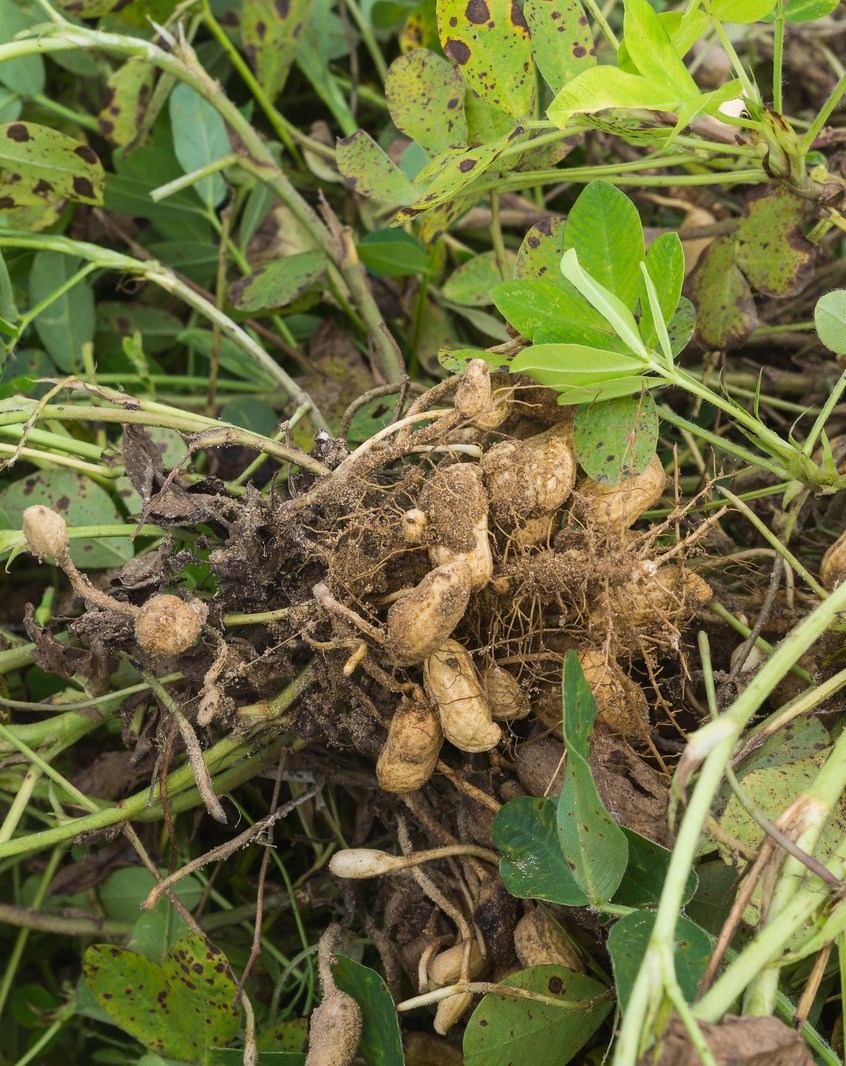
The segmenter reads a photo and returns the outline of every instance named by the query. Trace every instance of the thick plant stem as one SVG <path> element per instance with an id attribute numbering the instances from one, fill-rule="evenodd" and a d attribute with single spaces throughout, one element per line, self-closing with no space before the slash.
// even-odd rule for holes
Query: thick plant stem
<path id="1" fill-rule="evenodd" d="M 805 653 L 846 607 L 846 587 L 845 583 L 839 587 L 789 634 L 725 713 L 692 735 L 678 772 L 678 780 L 681 785 L 696 767 L 702 764 L 698 780 L 684 815 L 670 861 L 649 944 L 631 993 L 628 1007 L 623 1020 L 614 1059 L 615 1066 L 633 1066 L 650 1034 L 642 1031 L 642 1020 L 664 1000 L 668 983 L 674 983 L 673 942 L 676 923 L 683 904 L 686 881 L 693 864 L 700 836 L 723 777 L 723 770 L 743 729 L 762 703 L 798 659 Z M 807 913 L 823 898 L 818 892 Z M 695 1012 L 697 1017 L 703 1017 L 701 1003 Z"/>

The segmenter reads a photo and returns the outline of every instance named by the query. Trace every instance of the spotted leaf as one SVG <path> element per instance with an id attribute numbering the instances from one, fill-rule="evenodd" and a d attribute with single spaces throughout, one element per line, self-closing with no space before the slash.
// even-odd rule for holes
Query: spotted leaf
<path id="1" fill-rule="evenodd" d="M 243 312 L 252 313 L 288 305 L 309 289 L 323 274 L 326 268 L 326 258 L 322 252 L 308 251 L 285 257 L 271 262 L 236 282 L 231 288 L 230 299 L 233 305 Z"/>
<path id="2" fill-rule="evenodd" d="M 295 57 L 302 32 L 310 16 L 311 0 L 244 0 L 241 22 L 241 31 L 244 51 L 262 87 L 271 99 L 275 99 L 282 90 Z"/>
<path id="3" fill-rule="evenodd" d="M 815 259 L 815 247 L 805 238 L 799 225 L 806 212 L 806 203 L 787 189 L 779 186 L 765 186 L 752 194 L 747 202 L 745 217 L 741 219 L 737 229 L 737 263 L 754 289 L 763 294 L 776 297 L 787 297 L 798 294 L 812 278 Z"/>
<path id="4" fill-rule="evenodd" d="M 523 118 L 533 106 L 534 72 L 529 28 L 518 0 L 437 0 L 437 14 L 440 39 L 446 55 L 455 62 L 470 86 L 493 106 L 517 119 Z"/>
<path id="5" fill-rule="evenodd" d="M 350 187 L 364 196 L 384 203 L 404 206 L 413 203 L 416 197 L 415 187 L 370 136 L 361 129 L 350 136 L 338 141 L 336 152 L 337 165 Z"/>
<path id="6" fill-rule="evenodd" d="M 392 120 L 399 130 L 414 140 L 431 156 L 449 149 L 464 146 L 467 142 L 467 124 L 464 112 L 465 85 L 463 80 L 452 64 L 430 51 L 420 48 L 396 59 L 389 68 L 385 85 L 386 96 Z"/>
<path id="7" fill-rule="evenodd" d="M 0 126 L 0 209 L 42 204 L 47 197 L 56 196 L 97 206 L 103 202 L 105 174 L 97 154 L 88 146 L 47 127 L 28 122 L 16 121 Z"/>
<path id="8" fill-rule="evenodd" d="M 144 1045 L 166 1057 L 207 1066 L 216 1061 L 214 1049 L 230 1042 L 240 1029 L 240 1012 L 231 1006 L 238 987 L 223 952 L 201 936 L 191 935 L 176 942 L 166 954 L 161 967 L 132 951 L 111 945 L 94 945 L 86 951 L 84 962 L 85 981 L 101 1007 L 115 1023 Z"/>
<path id="9" fill-rule="evenodd" d="M 535 61 L 543 77 L 553 92 L 557 93 L 571 80 L 582 71 L 597 64 L 591 30 L 585 13 L 579 0 L 525 0 L 524 13 L 531 32 Z"/>
<path id="10" fill-rule="evenodd" d="M 123 147 L 134 141 L 145 123 L 151 94 L 155 81 L 155 70 L 140 58 L 133 58 L 113 72 L 106 83 L 104 103 L 98 116 L 98 121 L 102 134 L 113 146 Z"/>
<path id="11" fill-rule="evenodd" d="M 696 306 L 698 334 L 704 344 L 719 349 L 730 349 L 742 346 L 757 323 L 757 313 L 749 284 L 736 262 L 736 243 L 732 238 L 722 237 L 712 242 L 701 256 L 691 277 L 692 295 Z"/>

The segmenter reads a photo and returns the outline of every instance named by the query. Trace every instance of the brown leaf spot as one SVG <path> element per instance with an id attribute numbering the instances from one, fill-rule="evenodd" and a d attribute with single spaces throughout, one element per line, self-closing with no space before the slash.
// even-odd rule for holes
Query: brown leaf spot
<path id="1" fill-rule="evenodd" d="M 266 35 L 267 28 L 264 21 L 258 21 L 256 24 L 256 33 L 260 41 L 263 41 Z"/>
<path id="2" fill-rule="evenodd" d="M 510 19 L 512 25 L 528 33 L 528 26 L 522 9 L 517 0 L 511 0 Z"/>
<path id="3" fill-rule="evenodd" d="M 559 975 L 553 975 L 548 982 L 548 989 L 553 994 L 560 994 L 563 989 L 563 981 Z"/>
<path id="4" fill-rule="evenodd" d="M 77 176 L 73 180 L 73 187 L 74 191 L 77 195 L 86 199 L 96 199 L 94 188 L 90 180 L 86 178 Z"/>
<path id="5" fill-rule="evenodd" d="M 86 145 L 79 145 L 74 150 L 74 154 L 75 154 L 86 163 L 93 165 L 98 163 L 98 157 L 91 148 Z"/>
<path id="6" fill-rule="evenodd" d="M 33 191 L 38 195 L 45 195 L 53 190 L 53 186 L 48 180 L 41 178 L 36 184 Z"/>
<path id="7" fill-rule="evenodd" d="M 471 57 L 471 50 L 465 42 L 454 38 L 448 38 L 443 46 L 445 54 L 460 65 L 466 64 Z"/>
<path id="8" fill-rule="evenodd" d="M 280 18 L 284 19 L 288 17 L 290 9 L 290 0 L 275 0 L 275 8 Z"/>
<path id="9" fill-rule="evenodd" d="M 465 16 L 470 23 L 477 25 L 483 25 L 491 16 L 490 10 L 485 0 L 468 0 L 465 12 Z"/>
<path id="10" fill-rule="evenodd" d="M 471 158 L 467 158 L 460 161 L 458 168 L 460 172 L 465 174 L 471 171 L 477 164 L 477 160 Z"/>
<path id="11" fill-rule="evenodd" d="M 25 143 L 31 139 L 29 132 L 25 124 L 21 123 L 13 123 L 7 130 L 7 137 L 17 143 Z"/>
<path id="12" fill-rule="evenodd" d="M 573 56 L 576 58 L 581 58 L 586 55 L 586 50 L 584 46 L 580 44 L 576 43 L 573 48 Z"/>

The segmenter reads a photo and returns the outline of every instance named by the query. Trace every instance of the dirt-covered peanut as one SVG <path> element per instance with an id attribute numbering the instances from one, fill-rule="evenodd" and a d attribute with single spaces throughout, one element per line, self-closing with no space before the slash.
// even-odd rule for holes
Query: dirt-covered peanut
<path id="1" fill-rule="evenodd" d="M 472 419 L 483 414 L 491 406 L 491 391 L 490 370 L 486 362 L 481 359 L 474 359 L 469 362 L 462 378 L 456 390 L 454 398 L 454 408 L 464 417 Z"/>
<path id="2" fill-rule="evenodd" d="M 474 418 L 474 425 L 483 431 L 489 431 L 499 428 L 512 414 L 514 407 L 514 387 L 510 382 L 508 373 L 498 373 L 491 376 L 491 383 L 492 387 L 490 404 L 486 409 Z"/>
<path id="3" fill-rule="evenodd" d="M 444 1035 L 457 1023 L 470 1007 L 473 998 L 471 992 L 461 992 L 440 1001 L 437 1008 L 433 1026 L 437 1034 Z"/>
<path id="4" fill-rule="evenodd" d="M 832 591 L 846 576 L 846 530 L 840 536 L 826 551 L 820 564 L 820 582 L 827 590 Z"/>
<path id="5" fill-rule="evenodd" d="M 579 954 L 541 907 L 534 907 L 519 920 L 514 932 L 514 948 L 518 959 L 524 968 L 542 965 L 559 965 L 581 973 L 584 968 Z"/>
<path id="6" fill-rule="evenodd" d="M 645 639 L 676 648 L 680 631 L 686 627 L 697 610 L 707 605 L 713 597 L 712 589 L 702 578 L 679 563 L 669 563 L 659 568 L 649 560 L 637 566 L 628 580 L 610 588 L 593 607 L 590 613 L 590 626 L 597 631 L 597 635 L 613 631 L 618 648 L 627 651 L 639 650 L 639 641 Z"/>
<path id="7" fill-rule="evenodd" d="M 438 713 L 428 702 L 421 700 L 408 700 L 401 702 L 392 719 L 385 745 L 376 764 L 376 773 L 380 787 L 387 792 L 402 793 L 414 791 L 422 787 L 433 773 L 443 741 L 443 734 Z"/>
<path id="8" fill-rule="evenodd" d="M 362 1032 L 362 1014 L 358 1003 L 346 993 L 336 990 L 324 999 L 311 1015 L 309 1026 L 309 1042 L 305 1066 L 348 1066 L 355 1058 Z"/>
<path id="9" fill-rule="evenodd" d="M 521 552 L 528 548 L 548 543 L 553 535 L 559 518 L 557 512 L 551 512 L 534 517 L 523 519 L 509 531 L 509 545 Z"/>
<path id="10" fill-rule="evenodd" d="M 490 498 L 491 509 L 497 516 L 516 523 L 524 519 L 556 511 L 569 496 L 574 486 L 576 474 L 576 462 L 570 441 L 572 434 L 572 427 L 569 420 L 526 440 L 506 440 L 495 445 L 482 455 L 481 464 Z"/>
<path id="11" fill-rule="evenodd" d="M 428 695 L 437 708 L 445 738 L 457 748 L 467 752 L 479 752 L 492 750 L 501 738 L 501 730 L 492 720 L 490 707 L 484 695 L 479 677 L 469 653 L 455 640 L 447 640 L 424 662 L 424 684 Z"/>
<path id="12" fill-rule="evenodd" d="M 423 661 L 448 638 L 465 613 L 471 592 L 471 571 L 464 559 L 459 559 L 431 570 L 410 593 L 394 603 L 388 611 L 387 626 L 391 652 L 398 664 L 409 665 Z"/>
<path id="13" fill-rule="evenodd" d="M 46 505 L 32 505 L 23 511 L 23 531 L 28 551 L 40 560 L 47 558 L 59 558 L 67 552 L 69 545 L 69 537 L 66 523 L 63 517 Z"/>
<path id="14" fill-rule="evenodd" d="M 518 744 L 514 757 L 515 770 L 519 781 L 528 795 L 538 797 L 554 796 L 560 794 L 563 783 L 566 758 L 564 745 L 560 739 L 545 732 L 540 735 L 532 736 Z"/>
<path id="15" fill-rule="evenodd" d="M 495 664 L 491 664 L 480 673 L 483 689 L 491 710 L 491 715 L 495 720 L 510 721 L 521 719 L 529 714 L 531 707 L 528 695 L 513 675 L 505 669 Z"/>
<path id="16" fill-rule="evenodd" d="M 426 537 L 429 520 L 427 514 L 418 508 L 411 508 L 402 515 L 402 530 L 404 539 L 411 544 L 418 544 L 423 542 Z"/>
<path id="17" fill-rule="evenodd" d="M 193 646 L 200 634 L 208 613 L 207 605 L 196 599 L 187 600 L 171 594 L 160 594 L 152 597 L 142 606 L 135 620 L 135 638 L 140 648 L 149 655 L 166 657 L 180 654 Z"/>
<path id="18" fill-rule="evenodd" d="M 439 469 L 427 481 L 419 497 L 419 510 L 427 516 L 426 538 L 432 563 L 437 566 L 463 559 L 470 568 L 472 589 L 482 589 L 490 581 L 493 571 L 493 563 L 488 530 L 488 500 L 480 468 L 475 464 L 461 463 Z"/>
<path id="19" fill-rule="evenodd" d="M 634 739 L 643 739 L 649 732 L 648 705 L 644 691 L 627 675 L 616 661 L 608 658 L 605 649 L 584 647 L 577 652 L 582 669 L 597 705 L 597 720 L 615 734 Z"/>
<path id="20" fill-rule="evenodd" d="M 443 987 L 460 980 L 465 948 L 464 942 L 453 945 L 437 954 L 429 961 L 428 970 L 429 981 L 432 987 Z M 485 960 L 479 947 L 478 941 L 474 938 L 471 942 L 470 949 L 468 979 L 475 979 L 484 971 Z"/>
<path id="21" fill-rule="evenodd" d="M 590 522 L 611 528 L 625 528 L 631 526 L 645 510 L 655 505 L 661 497 L 666 487 L 666 475 L 659 458 L 656 454 L 642 473 L 623 479 L 615 485 L 604 485 L 587 478 L 578 483 L 576 490 L 580 500 L 581 508 Z"/>

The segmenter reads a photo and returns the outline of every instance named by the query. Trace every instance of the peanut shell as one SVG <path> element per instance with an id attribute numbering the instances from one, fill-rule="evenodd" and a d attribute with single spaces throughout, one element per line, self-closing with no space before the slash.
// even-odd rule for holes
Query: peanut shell
<path id="1" fill-rule="evenodd" d="M 457 1023 L 470 1007 L 473 998 L 471 992 L 461 992 L 440 1001 L 437 1008 L 433 1026 L 436 1033 L 443 1036 Z"/>
<path id="2" fill-rule="evenodd" d="M 197 599 L 185 600 L 170 594 L 160 594 L 152 597 L 142 606 L 135 620 L 135 637 L 142 650 L 154 656 L 170 656 L 179 654 L 190 648 L 199 636 L 208 613 L 207 606 Z"/>
<path id="3" fill-rule="evenodd" d="M 846 576 L 846 531 L 844 531 L 836 541 L 828 548 L 823 557 L 820 567 L 820 582 L 828 591 L 832 591 Z"/>
<path id="4" fill-rule="evenodd" d="M 466 650 L 454 640 L 447 640 L 424 662 L 424 683 L 427 693 L 437 707 L 445 738 L 457 748 L 467 752 L 478 752 L 492 750 L 501 739 L 501 730 L 492 720 L 490 707 L 483 694 L 481 683 L 470 656 Z"/>
<path id="5" fill-rule="evenodd" d="M 471 574 L 467 563 L 461 558 L 434 569 L 407 595 L 392 605 L 387 614 L 387 626 L 391 649 L 397 662 L 403 666 L 423 661 L 448 638 L 464 615 L 471 591 Z"/>
<path id="6" fill-rule="evenodd" d="M 309 1046 L 304 1066 L 348 1066 L 355 1058 L 362 1031 L 362 1014 L 358 1003 L 346 993 L 335 991 L 324 999 L 311 1015 L 309 1026 Z"/>
<path id="7" fill-rule="evenodd" d="M 486 362 L 480 358 L 469 361 L 462 378 L 456 390 L 454 398 L 454 408 L 463 416 L 471 419 L 483 414 L 491 406 L 491 393 L 490 370 Z"/>
<path id="8" fill-rule="evenodd" d="M 482 670 L 481 677 L 483 689 L 491 710 L 492 718 L 496 720 L 511 721 L 522 719 L 530 713 L 531 707 L 528 695 L 513 675 L 502 667 L 493 664 Z"/>
<path id="9" fill-rule="evenodd" d="M 461 969 L 465 947 L 464 943 L 457 943 L 434 956 L 430 961 L 428 967 L 428 975 L 430 983 L 433 988 L 443 987 L 459 980 L 461 976 Z M 479 976 L 484 971 L 485 961 L 475 937 L 471 942 L 468 975 L 471 980 Z"/>
<path id="10" fill-rule="evenodd" d="M 536 906 L 521 918 L 514 931 L 514 948 L 518 959 L 524 968 L 541 965 L 560 965 L 578 972 L 583 972 L 584 968 L 581 958 L 575 949 L 548 916 L 542 908 Z"/>
<path id="11" fill-rule="evenodd" d="M 649 732 L 648 703 L 642 689 L 626 674 L 616 661 L 608 659 L 604 650 L 593 648 L 582 648 L 577 653 L 584 674 L 597 705 L 597 719 L 615 734 L 629 738 L 644 738 Z"/>
<path id="12" fill-rule="evenodd" d="M 639 475 L 622 479 L 617 485 L 604 485 L 587 478 L 579 482 L 576 490 L 582 498 L 588 518 L 596 524 L 611 528 L 625 528 L 631 526 L 643 512 L 654 505 L 662 497 L 666 484 L 666 476 L 659 457 L 655 455 L 645 470 Z"/>
<path id="13" fill-rule="evenodd" d="M 27 549 L 41 561 L 45 558 L 58 558 L 67 552 L 69 545 L 69 536 L 67 526 L 63 517 L 51 508 L 44 505 L 31 505 L 24 510 L 22 526 Z"/>
<path id="14" fill-rule="evenodd" d="M 514 522 L 556 511 L 569 496 L 575 483 L 576 465 L 571 443 L 572 425 L 568 420 L 526 440 L 506 440 L 495 445 L 482 456 L 481 465 L 490 497 L 491 508 L 497 515 Z"/>
<path id="15" fill-rule="evenodd" d="M 443 734 L 438 714 L 428 703 L 422 701 L 403 701 L 393 716 L 385 745 L 376 764 L 376 773 L 380 787 L 385 791 L 399 793 L 414 791 L 422 787 L 433 773 L 443 741 Z"/>

